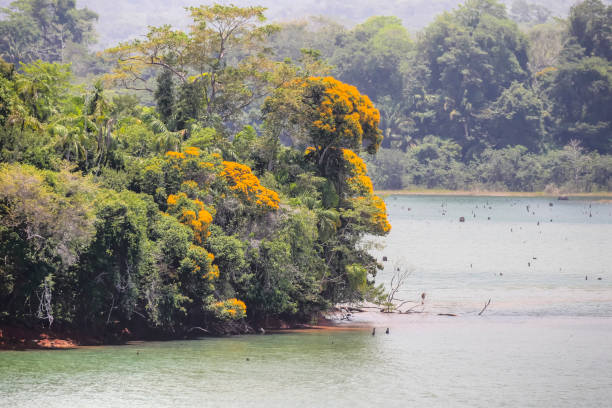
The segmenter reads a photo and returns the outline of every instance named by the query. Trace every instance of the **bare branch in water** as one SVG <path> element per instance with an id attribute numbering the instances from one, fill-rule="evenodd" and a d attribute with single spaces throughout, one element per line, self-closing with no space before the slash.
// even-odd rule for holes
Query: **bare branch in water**
<path id="1" fill-rule="evenodd" d="M 398 299 L 397 296 L 405 284 L 409 276 L 414 272 L 414 268 L 406 266 L 404 260 L 401 259 L 393 263 L 393 275 L 390 282 L 390 288 L 386 298 L 384 311 L 388 313 L 397 311 L 405 304 L 411 302 L 402 299 Z M 423 301 L 419 304 L 422 305 Z M 411 311 L 414 307 L 410 309 Z"/>
<path id="2" fill-rule="evenodd" d="M 491 303 L 491 299 L 490 298 L 486 304 L 485 304 L 483 308 L 478 314 L 479 316 L 483 314 L 483 313 L 487 308 L 490 304 Z"/>

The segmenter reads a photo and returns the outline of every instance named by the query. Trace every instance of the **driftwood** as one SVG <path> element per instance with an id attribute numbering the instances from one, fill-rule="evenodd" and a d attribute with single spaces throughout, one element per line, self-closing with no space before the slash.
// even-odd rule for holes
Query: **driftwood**
<path id="1" fill-rule="evenodd" d="M 488 302 L 486 302 L 483 308 L 478 314 L 479 316 L 483 314 L 483 313 L 487 308 L 490 304 L 491 303 L 491 299 L 489 299 Z"/>
<path id="2" fill-rule="evenodd" d="M 369 306 L 365 305 L 361 305 L 363 306 L 359 306 L 359 309 L 378 309 L 381 307 L 376 305 Z M 363 312 L 365 312 L 365 310 L 360 310 Z"/>
<path id="3" fill-rule="evenodd" d="M 458 316 L 456 314 L 448 313 L 439 313 L 436 315 L 441 316 L 449 316 L 454 317 Z"/>
<path id="4" fill-rule="evenodd" d="M 209 331 L 201 327 L 195 326 L 197 327 L 191 327 L 188 331 L 187 329 L 187 333 L 189 333 L 193 331 L 199 331 L 207 333 L 211 333 Z"/>

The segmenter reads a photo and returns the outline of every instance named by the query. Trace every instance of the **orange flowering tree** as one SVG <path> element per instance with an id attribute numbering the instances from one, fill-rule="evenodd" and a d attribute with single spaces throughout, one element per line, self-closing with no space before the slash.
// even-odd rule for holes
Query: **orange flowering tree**
<path id="1" fill-rule="evenodd" d="M 206 282 L 212 282 L 219 278 L 220 274 L 218 266 L 213 264 L 215 258 L 213 254 L 201 247 L 196 245 L 190 245 L 187 255 L 181 262 L 180 268 L 182 273 L 185 275 L 194 275 L 197 280 L 203 280 Z M 215 287 L 210 287 L 211 292 Z"/>
<path id="2" fill-rule="evenodd" d="M 350 195 L 364 196 L 373 194 L 373 186 L 371 180 L 367 175 L 367 167 L 363 160 L 351 150 L 342 148 L 343 170 L 346 174 L 344 181 L 347 187 L 346 189 L 352 194 Z"/>
<path id="3" fill-rule="evenodd" d="M 178 194 L 182 193 L 186 197 L 211 196 L 211 186 L 215 184 L 218 198 L 225 198 L 225 193 L 218 194 L 224 189 L 219 186 L 220 181 L 224 182 L 227 189 L 246 204 L 250 204 L 263 211 L 277 210 L 280 206 L 280 199 L 278 193 L 261 185 L 260 181 L 249 166 L 234 161 L 223 161 L 220 155 L 216 153 L 204 155 L 202 151 L 195 147 L 186 147 L 183 152 L 170 151 L 166 153 L 166 164 L 160 168 L 164 171 L 165 186 L 170 192 L 179 191 L 179 193 L 168 195 L 168 200 L 178 200 Z M 199 210 L 194 209 L 195 221 L 199 220 Z M 145 171 L 149 171 L 150 166 L 146 166 Z M 192 214 L 185 214 L 185 218 Z M 151 176 L 153 180 L 157 179 Z M 168 205 L 172 204 L 168 201 Z"/>
<path id="4" fill-rule="evenodd" d="M 352 151 L 348 149 L 342 149 L 342 155 L 344 163 L 343 170 L 345 174 L 343 181 L 346 186 L 345 191 L 347 191 L 354 208 L 358 211 L 360 220 L 369 227 L 371 233 L 378 235 L 384 235 L 390 231 L 391 226 L 387 218 L 385 202 L 373 193 L 373 186 L 370 178 L 366 175 L 367 171 L 367 167 L 363 160 Z"/>
<path id="5" fill-rule="evenodd" d="M 356 153 L 363 147 L 371 154 L 376 153 L 384 137 L 378 127 L 380 120 L 380 114 L 367 96 L 360 93 L 356 87 L 346 84 L 331 77 L 311 77 L 292 81 L 282 90 L 265 102 L 264 111 L 269 112 L 271 120 L 279 120 L 273 115 L 291 116 L 293 123 L 303 126 L 307 141 L 310 145 L 306 150 L 305 155 L 308 160 L 316 165 L 319 174 L 332 182 L 337 189 L 339 207 L 360 208 L 361 222 L 372 228 L 370 233 L 385 234 L 391 229 L 387 220 L 384 202 L 373 194 L 373 187 L 364 162 Z"/>
<path id="6" fill-rule="evenodd" d="M 189 297 L 204 302 L 204 307 L 216 317 L 223 320 L 243 319 L 246 315 L 246 306 L 244 302 L 234 298 L 225 301 L 217 288 L 224 285 L 224 278 L 215 260 L 215 255 L 208 250 L 212 225 L 217 211 L 216 207 L 227 193 L 234 193 L 243 200 L 263 209 L 277 209 L 279 205 L 279 197 L 275 192 L 262 186 L 257 178 L 248 167 L 237 163 L 223 161 L 218 153 L 208 154 L 196 147 L 186 147 L 181 151 L 167 151 L 162 166 L 156 164 L 145 166 L 144 177 L 149 177 L 152 181 L 144 181 L 146 185 L 155 180 L 169 192 L 165 198 L 166 216 L 172 216 L 192 231 L 192 243 L 177 270 L 184 289 L 188 288 Z M 156 170 L 152 170 L 152 166 L 163 170 L 160 176 Z"/>
<path id="7" fill-rule="evenodd" d="M 218 267 L 228 260 L 228 254 L 222 251 L 219 260 L 215 261 L 215 245 L 210 242 L 211 230 L 219 231 L 219 226 L 213 226 L 215 219 L 222 224 L 228 222 L 228 213 L 225 202 L 231 197 L 237 198 L 250 210 L 239 215 L 240 217 L 257 216 L 280 209 L 280 198 L 277 192 L 263 186 L 249 166 L 234 161 L 224 161 L 218 153 L 210 153 L 196 147 L 186 147 L 181 151 L 169 151 L 165 153 L 163 163 L 153 163 L 144 167 L 143 181 L 148 191 L 153 191 L 153 184 L 158 183 L 157 191 L 162 190 L 166 193 L 163 203 L 168 213 L 190 229 L 193 234 L 192 246 L 181 263 L 178 271 L 182 282 L 190 282 L 191 293 L 197 293 L 197 299 L 203 299 L 206 310 L 223 320 L 231 320 L 240 319 L 246 316 L 246 304 L 241 300 L 234 298 L 224 300 L 223 291 L 219 289 L 233 284 L 233 271 L 226 273 Z"/>
<path id="8" fill-rule="evenodd" d="M 246 317 L 246 306 L 244 302 L 235 298 L 230 298 L 230 299 L 223 301 L 216 302 L 212 304 L 211 309 L 215 314 L 219 318 L 226 320 L 237 320 Z"/>
<path id="9" fill-rule="evenodd" d="M 276 192 L 261 185 L 259 180 L 252 172 L 250 167 L 236 162 L 223 161 L 223 171 L 219 174 L 226 179 L 231 190 L 247 202 L 255 203 L 257 207 L 265 211 L 278 209 L 280 201 Z"/>
<path id="10" fill-rule="evenodd" d="M 369 228 L 368 232 L 378 235 L 383 235 L 390 231 L 391 227 L 388 221 L 386 213 L 386 206 L 383 200 L 374 194 L 372 181 L 367 175 L 367 167 L 363 159 L 349 149 L 332 149 L 330 155 L 330 161 L 334 164 L 333 169 L 334 179 L 340 199 L 338 203 L 339 208 L 352 209 L 356 210 L 357 216 L 353 217 L 354 221 L 364 225 Z M 307 158 L 315 153 L 315 148 L 310 147 L 304 152 Z M 346 211 L 344 218 L 349 217 Z M 331 178 L 331 172 L 327 178 Z"/>
<path id="11" fill-rule="evenodd" d="M 378 127 L 380 120 L 380 114 L 367 95 L 360 94 L 356 87 L 346 84 L 331 77 L 310 77 L 305 84 L 304 98 L 306 103 L 311 107 L 312 122 L 310 128 L 310 134 L 313 144 L 319 151 L 328 147 L 347 147 L 358 151 L 364 143 L 369 152 L 374 153 L 378 150 L 383 138 L 382 133 Z"/>
<path id="12" fill-rule="evenodd" d="M 382 131 L 378 128 L 380 120 L 380 114 L 367 95 L 361 94 L 356 87 L 329 77 L 313 77 L 293 80 L 266 101 L 264 108 L 269 120 L 282 121 L 288 116 L 291 123 L 304 129 L 302 136 L 312 148 L 312 158 L 316 160 L 320 173 L 325 177 L 329 171 L 334 149 L 347 148 L 358 152 L 363 147 L 373 155 L 378 149 L 383 139 Z"/>
<path id="13" fill-rule="evenodd" d="M 209 235 L 208 229 L 213 220 L 213 216 L 206 209 L 203 202 L 197 199 L 193 200 L 188 198 L 185 193 L 180 192 L 177 194 L 170 194 L 167 199 L 168 210 L 171 214 L 176 215 L 179 220 L 184 224 L 190 227 L 194 233 L 194 239 L 198 244 L 202 244 Z"/>
<path id="14" fill-rule="evenodd" d="M 362 94 L 353 86 L 341 82 L 331 77 L 310 77 L 294 80 L 267 100 L 264 106 L 267 121 L 283 129 L 295 141 L 308 143 L 304 156 L 307 168 L 317 176 L 327 179 L 319 188 L 322 209 L 318 211 L 320 240 L 327 267 L 320 280 L 323 297 L 350 299 L 362 298 L 371 286 L 366 276 L 374 277 L 378 266 L 375 259 L 358 245 L 365 234 L 386 235 L 392 228 L 387 218 L 385 202 L 374 194 L 372 182 L 367 175 L 366 165 L 358 154 L 362 149 L 371 154 L 376 153 L 383 139 L 382 133 L 379 129 L 380 115 L 368 97 Z M 313 202 L 307 197 L 305 201 L 301 202 Z M 360 279 L 352 279 L 359 274 Z"/>

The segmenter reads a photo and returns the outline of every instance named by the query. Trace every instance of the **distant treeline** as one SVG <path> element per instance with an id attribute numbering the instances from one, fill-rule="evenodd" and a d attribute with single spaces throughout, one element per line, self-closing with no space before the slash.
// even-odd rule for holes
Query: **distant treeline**
<path id="1" fill-rule="evenodd" d="M 397 149 L 380 149 L 375 157 L 368 161 L 368 173 L 376 187 L 382 189 L 403 189 L 420 188 L 464 190 L 513 191 L 545 191 L 551 193 L 612 191 L 612 155 L 600 155 L 596 152 L 584 153 L 577 144 L 570 144 L 563 149 L 551 150 L 542 154 L 529 153 L 524 146 L 507 147 L 502 149 L 485 149 L 477 158 L 466 163 L 461 161 L 459 145 L 451 141 L 430 136 L 405 152 Z"/>
<path id="2" fill-rule="evenodd" d="M 411 186 L 457 188 L 486 186 L 504 189 L 538 190 L 549 186 L 581 191 L 610 189 L 610 155 L 612 148 L 612 8 L 597 0 L 587 0 L 573 7 L 567 20 L 551 19 L 546 9 L 523 1 L 513 2 L 509 12 L 498 2 L 486 0 L 469 0 L 451 12 L 444 13 L 413 38 L 397 17 L 374 17 L 350 30 L 328 20 L 315 20 L 285 24 L 271 43 L 277 54 L 299 60 L 300 49 L 316 48 L 338 78 L 354 85 L 370 96 L 381 112 L 381 128 L 384 134 L 383 148 L 392 150 L 367 161 L 374 163 L 374 181 L 377 188 L 402 188 Z M 524 170 L 534 174 L 521 176 Z"/>
<path id="3" fill-rule="evenodd" d="M 267 8 L 266 14 L 269 19 L 275 21 L 293 21 L 296 17 L 325 16 L 348 26 L 359 24 L 373 15 L 393 15 L 399 17 L 411 32 L 421 29 L 441 13 L 456 7 L 464 1 L 460 0 L 378 0 L 374 9 L 371 0 L 355 0 L 348 2 L 333 0 L 301 0 L 297 2 L 288 0 L 262 0 L 254 3 Z M 184 7 L 202 5 L 202 0 L 132 0 L 128 1 L 114 0 L 103 2 L 99 0 L 78 0 L 75 5 L 88 8 L 100 15 L 97 27 L 98 39 L 97 50 L 140 35 L 151 25 L 170 24 L 177 27 L 187 28 L 190 22 L 184 11 Z M 565 17 L 576 0 L 529 0 L 530 9 L 526 13 L 539 18 L 552 16 Z M 513 16 L 513 7 L 522 10 L 516 14 L 519 19 L 525 18 L 525 9 L 522 5 L 527 0 L 508 0 L 504 2 Z M 242 7 L 254 4 L 251 0 L 238 0 L 231 2 Z M 8 5 L 14 0 L 0 0 L 0 8 Z"/>

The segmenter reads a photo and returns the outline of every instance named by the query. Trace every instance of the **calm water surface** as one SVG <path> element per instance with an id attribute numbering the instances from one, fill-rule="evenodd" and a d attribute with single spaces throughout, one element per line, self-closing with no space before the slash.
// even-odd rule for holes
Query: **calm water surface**
<path id="1" fill-rule="evenodd" d="M 373 251 L 378 258 L 389 257 L 377 280 L 386 283 L 398 265 L 414 269 L 401 296 L 415 301 L 425 291 L 426 301 L 421 315 L 381 316 L 370 323 L 379 326 L 375 337 L 367 330 L 309 331 L 297 333 L 138 344 L 62 351 L 0 352 L 0 407 L 168 407 L 217 407 L 222 406 L 255 407 L 414 407 L 611 407 L 612 398 L 612 204 L 578 201 L 561 202 L 542 199 L 437 197 L 391 197 L 387 200 L 393 231 L 382 242 L 386 248 Z M 476 314 L 490 297 L 492 303 L 482 317 Z M 459 314 L 455 317 L 436 316 L 440 312 Z M 384 335 L 384 327 L 391 327 L 390 335 Z M 460 216 L 467 218 L 465 223 L 458 222 Z"/>
<path id="2" fill-rule="evenodd" d="M 383 255 L 388 256 L 384 271 L 379 274 L 378 281 L 388 282 L 396 266 L 412 268 L 413 272 L 402 295 L 407 299 L 418 298 L 421 293 L 426 292 L 427 310 L 435 312 L 468 313 L 480 310 L 486 300 L 493 299 L 488 313 L 497 315 L 564 316 L 593 316 L 612 317 L 612 203 L 593 202 L 577 200 L 561 201 L 539 198 L 407 196 L 392 196 L 386 199 L 392 228 L 390 235 L 379 242 L 386 246 L 383 250 L 373 252 L 381 261 Z M 465 222 L 459 222 L 460 217 L 465 217 Z"/>

